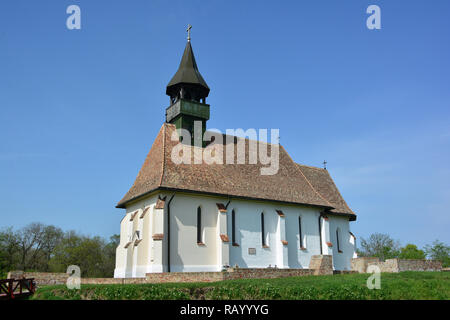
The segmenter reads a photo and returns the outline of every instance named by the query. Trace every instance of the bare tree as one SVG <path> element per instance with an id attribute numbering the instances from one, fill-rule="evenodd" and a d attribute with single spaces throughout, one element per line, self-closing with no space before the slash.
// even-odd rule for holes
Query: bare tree
<path id="1" fill-rule="evenodd" d="M 388 234 L 374 233 L 367 239 L 361 238 L 361 250 L 357 253 L 361 256 L 371 256 L 380 258 L 380 260 L 383 260 L 391 258 L 396 258 L 400 253 L 400 246 L 399 242 L 392 239 Z"/>
<path id="2" fill-rule="evenodd" d="M 41 223 L 31 223 L 17 232 L 16 235 L 19 246 L 19 254 L 20 260 L 19 265 L 22 270 L 35 269 L 48 269 L 48 262 L 51 258 L 51 254 L 57 244 L 61 241 L 63 234 L 62 230 L 51 225 L 47 226 Z"/>

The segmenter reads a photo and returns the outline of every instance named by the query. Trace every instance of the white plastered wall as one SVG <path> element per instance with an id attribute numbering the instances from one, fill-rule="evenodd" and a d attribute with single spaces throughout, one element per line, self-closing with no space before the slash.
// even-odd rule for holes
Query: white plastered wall
<path id="1" fill-rule="evenodd" d="M 114 278 L 144 277 L 146 272 L 152 272 L 154 265 L 151 255 L 151 250 L 153 245 L 152 232 L 152 225 L 154 206 L 158 197 L 155 195 L 132 204 L 126 208 L 126 213 L 121 222 L 120 231 L 120 242 L 116 250 L 116 265 L 114 273 Z M 133 235 L 135 235 L 135 231 L 140 231 L 140 241 L 135 247 Z M 132 221 L 130 221 L 131 214 L 138 211 Z M 141 219 L 142 214 L 147 207 L 148 209 Z M 127 248 L 124 246 L 131 241 Z"/>
<path id="2" fill-rule="evenodd" d="M 237 266 L 244 268 L 264 268 L 277 266 L 279 268 L 308 268 L 311 257 L 320 253 L 319 222 L 320 208 L 298 205 L 288 205 L 269 202 L 232 199 L 225 214 L 220 214 L 216 203 L 228 204 L 229 198 L 183 193 L 176 193 L 170 205 L 170 272 L 220 271 L 224 265 Z M 167 271 L 167 239 L 168 235 L 167 222 L 167 204 L 173 193 L 160 193 L 161 197 L 167 196 L 165 209 L 154 209 L 158 195 L 154 195 L 127 207 L 127 214 L 121 222 L 121 240 L 117 251 L 115 277 L 144 277 L 146 273 Z M 354 253 L 354 246 L 349 240 L 349 218 L 328 215 L 328 220 L 321 219 L 322 244 L 323 254 L 332 254 L 335 270 L 350 270 L 350 260 Z M 133 222 L 132 234 L 137 230 L 141 231 L 142 241 L 136 246 L 124 247 L 128 240 L 129 217 L 135 210 L 140 210 Z M 202 212 L 202 238 L 204 245 L 197 244 L 197 209 L 200 205 Z M 264 215 L 267 248 L 263 248 L 261 238 L 261 215 L 263 211 Z M 236 223 L 235 233 L 237 246 L 232 246 L 232 226 L 231 211 L 235 209 Z M 341 229 L 341 254 L 337 250 L 335 235 L 336 227 Z M 301 216 L 303 243 L 304 249 L 300 248 L 298 217 Z M 164 241 L 154 241 L 151 236 L 156 233 L 164 233 Z M 221 241 L 220 235 L 225 229 L 230 241 L 225 244 Z M 139 216 L 148 205 L 150 208 L 141 222 Z M 282 210 L 284 217 L 279 216 L 275 210 Z M 328 247 L 325 242 L 331 242 L 334 247 Z M 286 240 L 288 244 L 282 244 L 280 240 Z"/>
<path id="3" fill-rule="evenodd" d="M 351 270 L 351 258 L 353 258 L 355 251 L 355 247 L 351 240 L 352 237 L 349 232 L 350 228 L 348 217 L 344 217 L 329 215 L 329 220 L 330 238 L 333 245 L 332 249 L 334 270 Z M 341 252 L 338 252 L 338 247 L 337 243 L 336 230 L 339 229 L 339 248 Z"/>

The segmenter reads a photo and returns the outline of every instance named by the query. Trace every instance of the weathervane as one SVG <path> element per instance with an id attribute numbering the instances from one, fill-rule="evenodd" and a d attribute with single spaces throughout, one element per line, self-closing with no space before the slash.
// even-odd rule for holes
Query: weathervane
<path id="1" fill-rule="evenodd" d="M 188 23 L 187 31 L 188 35 L 187 39 L 190 43 L 191 38 L 190 35 L 190 31 L 192 28 L 193 27 L 189 24 Z"/>

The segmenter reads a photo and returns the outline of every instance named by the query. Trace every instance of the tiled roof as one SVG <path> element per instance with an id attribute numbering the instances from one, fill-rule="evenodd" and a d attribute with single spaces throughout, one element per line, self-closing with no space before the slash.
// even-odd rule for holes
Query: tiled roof
<path id="1" fill-rule="evenodd" d="M 334 210 L 339 213 L 354 214 L 345 203 L 326 170 L 316 168 L 315 170 L 323 170 L 325 173 L 317 173 L 308 167 L 296 164 L 290 157 L 281 145 L 279 149 L 279 169 L 276 175 L 260 175 L 260 169 L 269 165 L 255 164 L 248 164 L 249 140 L 241 138 L 230 139 L 234 145 L 236 158 L 237 141 L 245 140 L 245 149 L 247 162 L 243 164 L 208 164 L 203 161 L 201 164 L 178 164 L 171 161 L 172 148 L 179 143 L 170 139 L 175 130 L 175 125 L 166 123 L 161 128 L 133 185 L 123 198 L 117 205 L 118 208 L 125 208 L 128 203 L 158 189 L 164 190 L 176 190 L 212 194 L 241 198 L 266 200 L 290 203 L 318 206 Z M 184 150 L 195 151 L 197 147 L 184 146 Z M 223 153 L 224 160 L 226 158 L 226 146 Z M 268 144 L 269 152 L 272 145 Z M 224 140 L 224 145 L 228 142 Z"/>
<path id="2" fill-rule="evenodd" d="M 351 214 L 355 214 L 349 207 L 341 195 L 329 173 L 328 170 L 325 169 L 297 164 L 297 165 L 311 184 L 315 190 L 325 198 L 334 208 L 330 211 L 334 213 Z"/>

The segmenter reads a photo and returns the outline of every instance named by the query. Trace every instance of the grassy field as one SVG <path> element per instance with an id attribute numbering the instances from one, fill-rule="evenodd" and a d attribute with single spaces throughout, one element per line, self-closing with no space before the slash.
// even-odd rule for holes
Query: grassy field
<path id="1" fill-rule="evenodd" d="M 450 272 L 404 272 L 400 273 L 386 273 L 381 275 L 381 290 L 369 290 L 366 286 L 367 274 L 353 274 L 326 276 L 312 276 L 271 279 L 253 279 L 237 280 L 209 283 L 147 284 L 125 285 L 82 285 L 80 290 L 68 290 L 64 285 L 41 287 L 31 299 L 37 300 L 72 299 L 81 299 L 120 300 L 125 299 L 154 300 L 177 299 L 240 299 L 288 299 L 315 300 L 319 299 L 346 300 L 358 300 L 375 299 L 379 300 L 416 299 L 450 299 Z"/>

